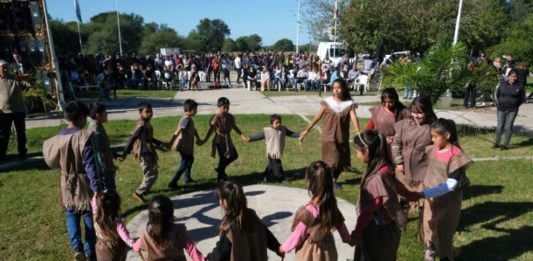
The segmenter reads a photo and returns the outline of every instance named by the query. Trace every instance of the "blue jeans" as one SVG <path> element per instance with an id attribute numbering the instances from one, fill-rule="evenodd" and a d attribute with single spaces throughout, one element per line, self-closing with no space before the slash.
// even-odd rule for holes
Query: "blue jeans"
<path id="1" fill-rule="evenodd" d="M 176 183 L 184 172 L 185 175 L 185 182 L 189 182 L 191 180 L 191 176 L 190 176 L 194 160 L 194 156 L 192 155 L 187 154 L 180 151 L 181 159 L 180 167 L 178 169 L 175 174 L 170 183 Z"/>
<path id="2" fill-rule="evenodd" d="M 505 140 L 503 145 L 507 147 L 509 146 L 509 143 L 511 138 L 513 125 L 518 111 L 503 111 L 497 110 L 497 121 L 496 134 L 495 145 L 500 145 L 502 131 L 505 130 Z"/>
<path id="3" fill-rule="evenodd" d="M 76 252 L 80 252 L 84 251 L 86 256 L 96 256 L 95 249 L 96 237 L 93 222 L 92 215 L 90 211 L 77 212 L 70 208 L 66 208 L 66 223 L 72 249 Z M 81 236 L 80 217 L 83 221 L 85 226 L 85 243 L 82 242 Z"/>
<path id="4" fill-rule="evenodd" d="M 412 89 L 410 85 L 405 85 L 404 88 L 404 94 L 403 98 L 410 99 L 412 98 L 413 94 Z"/>

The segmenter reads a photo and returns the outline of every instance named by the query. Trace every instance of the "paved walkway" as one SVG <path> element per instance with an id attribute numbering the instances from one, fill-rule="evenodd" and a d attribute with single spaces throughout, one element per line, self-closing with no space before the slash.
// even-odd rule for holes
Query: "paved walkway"
<path id="1" fill-rule="evenodd" d="M 310 198 L 306 190 L 286 187 L 267 185 L 251 185 L 243 188 L 247 197 L 249 207 L 254 209 L 263 222 L 282 244 L 290 235 L 293 215 L 296 210 Z M 214 194 L 214 190 L 205 190 L 177 196 L 172 198 L 175 208 L 174 214 L 178 222 L 186 224 L 188 230 L 200 251 L 205 255 L 211 252 L 218 240 L 218 226 L 222 213 Z M 144 210 L 128 223 L 127 227 L 132 236 L 137 236 L 145 230 L 147 221 L 147 210 Z M 355 206 L 343 199 L 337 199 L 339 208 L 343 212 L 349 232 L 355 227 Z M 353 248 L 342 242 L 338 233 L 334 231 L 339 260 L 353 259 Z M 140 260 L 139 256 L 131 250 L 127 260 Z M 274 252 L 268 251 L 269 260 L 281 260 Z M 294 260 L 294 251 L 286 255 L 285 260 Z"/>
<path id="2" fill-rule="evenodd" d="M 138 115 L 136 107 L 139 102 L 146 100 L 152 103 L 154 108 L 154 117 L 173 116 L 183 114 L 181 107 L 185 99 L 195 99 L 199 104 L 199 114 L 213 114 L 216 109 L 216 100 L 223 95 L 231 100 L 231 112 L 235 114 L 296 114 L 311 118 L 319 110 L 319 102 L 324 98 L 317 95 L 307 95 L 285 96 L 266 97 L 259 92 L 251 92 L 241 88 L 177 92 L 175 99 L 164 99 L 128 98 L 115 101 L 102 101 L 110 109 L 109 120 L 122 119 L 137 119 Z M 459 124 L 465 124 L 481 128 L 496 128 L 496 111 L 493 106 L 483 110 L 437 111 L 437 116 L 452 119 Z M 515 122 L 515 132 L 533 134 L 533 104 L 529 103 L 521 106 Z M 50 126 L 58 126 L 62 120 L 56 119 L 41 119 L 35 120 L 29 119 L 27 123 L 27 128 Z M 370 95 L 366 96 L 352 96 L 356 102 L 364 104 L 379 101 L 379 96 Z M 357 111 L 358 117 L 369 118 L 370 114 L 368 110 L 371 106 L 361 105 Z M 404 101 L 407 106 L 411 101 Z"/>

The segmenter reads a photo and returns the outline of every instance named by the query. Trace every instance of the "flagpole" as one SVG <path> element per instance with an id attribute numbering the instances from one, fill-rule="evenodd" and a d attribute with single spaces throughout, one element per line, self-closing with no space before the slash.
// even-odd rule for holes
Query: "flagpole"
<path id="1" fill-rule="evenodd" d="M 64 102 L 64 98 L 62 85 L 61 80 L 61 73 L 59 69 L 58 61 L 55 52 L 53 41 L 52 32 L 49 25 L 48 16 L 47 6 L 45 0 L 43 0 L 43 10 L 44 14 L 45 26 L 47 33 L 48 41 L 50 49 L 50 54 L 52 62 L 51 65 L 52 72 L 56 73 L 54 79 L 56 86 L 57 106 L 56 108 L 60 111 L 62 111 L 62 106 Z"/>
<path id="2" fill-rule="evenodd" d="M 300 28 L 299 30 L 300 22 L 300 0 L 297 0 L 297 23 L 296 45 L 296 53 L 299 53 L 299 34 Z"/>
<path id="3" fill-rule="evenodd" d="M 79 37 L 80 51 L 81 54 L 83 54 L 83 47 L 81 34 L 80 27 L 80 23 L 78 20 L 77 25 L 78 33 Z"/>
<path id="4" fill-rule="evenodd" d="M 120 27 L 120 23 L 118 7 L 118 0 L 116 0 L 116 9 L 117 19 L 118 33 L 119 47 L 119 51 L 121 57 L 123 55 L 122 46 L 121 32 Z"/>

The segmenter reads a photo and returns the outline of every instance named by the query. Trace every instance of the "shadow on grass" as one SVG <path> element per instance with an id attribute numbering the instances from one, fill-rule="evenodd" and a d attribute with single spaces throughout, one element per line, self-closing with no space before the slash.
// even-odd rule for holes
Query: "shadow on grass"
<path id="1" fill-rule="evenodd" d="M 464 189 L 463 194 L 463 200 L 468 200 L 477 197 L 492 194 L 501 194 L 503 190 L 504 187 L 500 185 L 471 185 Z M 468 204 L 468 202 L 465 203 Z"/>
<path id="2" fill-rule="evenodd" d="M 529 202 L 494 202 L 488 201 L 473 206 L 463 210 L 461 214 L 461 220 L 459 226 L 458 231 L 468 231 L 471 226 L 489 221 L 489 223 L 483 226 L 494 227 L 499 224 L 516 218 L 533 211 L 533 203 Z"/>
<path id="3" fill-rule="evenodd" d="M 533 226 L 527 225 L 516 229 L 505 229 L 493 227 L 489 229 L 505 233 L 505 235 L 497 237 L 489 237 L 474 241 L 465 246 L 461 247 L 461 250 L 456 260 L 510 260 L 519 257 L 523 254 L 531 250 L 531 236 L 533 233 Z"/>
<path id="4" fill-rule="evenodd" d="M 514 146 L 518 147 L 529 147 L 533 146 L 533 138 L 530 138 L 526 140 L 519 143 Z"/>

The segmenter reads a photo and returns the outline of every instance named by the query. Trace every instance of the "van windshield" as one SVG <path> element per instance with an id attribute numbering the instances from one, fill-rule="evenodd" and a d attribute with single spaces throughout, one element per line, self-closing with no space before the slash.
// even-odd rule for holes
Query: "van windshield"
<path id="1" fill-rule="evenodd" d="M 329 50 L 329 57 L 342 57 L 346 52 L 346 50 L 341 48 L 332 48 L 330 49 Z"/>

